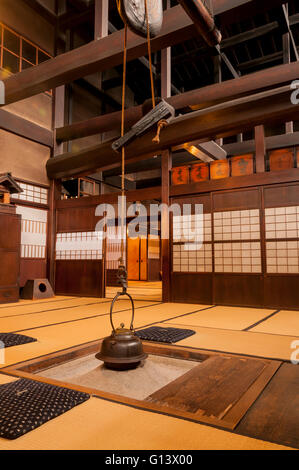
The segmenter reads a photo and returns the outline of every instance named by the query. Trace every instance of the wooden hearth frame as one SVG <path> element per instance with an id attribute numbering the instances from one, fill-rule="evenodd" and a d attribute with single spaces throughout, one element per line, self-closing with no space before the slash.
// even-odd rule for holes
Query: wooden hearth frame
<path id="1" fill-rule="evenodd" d="M 19 378 L 25 378 L 45 383 L 63 387 L 87 393 L 93 397 L 129 406 L 146 411 L 158 413 L 178 418 L 209 425 L 224 429 L 234 430 L 243 417 L 259 396 L 280 367 L 282 362 L 274 360 L 256 358 L 256 357 L 251 358 L 265 363 L 264 369 L 237 402 L 233 404 L 225 415 L 220 419 L 214 417 L 191 413 L 166 406 L 149 402 L 145 400 L 139 400 L 122 396 L 88 387 L 39 376 L 38 372 L 79 358 L 99 351 L 102 340 L 97 340 L 77 346 L 9 366 L 0 370 L 0 373 Z M 202 362 L 213 356 L 230 357 L 237 357 L 241 359 L 248 359 L 248 356 L 244 356 L 225 353 L 220 353 L 193 348 L 155 343 L 147 342 L 143 342 L 144 349 L 147 354 L 166 356 L 178 359 Z"/>

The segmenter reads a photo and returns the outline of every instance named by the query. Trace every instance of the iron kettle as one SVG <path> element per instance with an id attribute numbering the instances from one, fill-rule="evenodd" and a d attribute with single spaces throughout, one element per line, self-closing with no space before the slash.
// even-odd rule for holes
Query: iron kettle
<path id="1" fill-rule="evenodd" d="M 135 334 L 133 326 L 134 318 L 134 303 L 132 297 L 126 292 L 119 292 L 112 302 L 110 312 L 110 320 L 112 327 L 112 332 L 111 336 L 105 338 L 102 343 L 101 350 L 95 357 L 103 362 L 107 368 L 117 370 L 127 370 L 135 368 L 144 360 L 148 357 L 144 352 L 142 343 L 139 337 Z M 115 329 L 112 318 L 114 304 L 119 297 L 124 295 L 128 296 L 131 301 L 132 307 L 132 317 L 130 329 L 125 329 L 123 322 L 119 328 Z"/>

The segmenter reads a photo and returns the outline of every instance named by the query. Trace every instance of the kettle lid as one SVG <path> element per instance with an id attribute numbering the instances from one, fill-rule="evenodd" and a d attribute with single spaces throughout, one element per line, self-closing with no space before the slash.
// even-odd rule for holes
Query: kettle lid
<path id="1" fill-rule="evenodd" d="M 131 329 L 125 328 L 125 327 L 124 323 L 121 323 L 119 327 L 115 330 L 113 331 L 113 335 L 117 335 L 115 336 L 122 335 L 134 335 L 134 333 L 133 329 Z"/>

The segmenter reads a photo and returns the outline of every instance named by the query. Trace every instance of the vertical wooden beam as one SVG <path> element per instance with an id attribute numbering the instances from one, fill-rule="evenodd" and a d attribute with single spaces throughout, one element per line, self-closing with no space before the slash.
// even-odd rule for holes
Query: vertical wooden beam
<path id="1" fill-rule="evenodd" d="M 290 36 L 289 32 L 284 34 L 283 34 L 282 38 L 283 48 L 283 63 L 286 64 L 290 64 L 291 62 L 290 38 Z M 293 123 L 292 121 L 285 123 L 285 132 L 288 133 L 293 133 L 293 127 L 294 129 Z M 288 5 L 285 5 L 286 8 L 285 11 L 288 17 Z"/>
<path id="2" fill-rule="evenodd" d="M 213 56 L 213 60 L 214 76 L 214 83 L 220 83 L 222 82 L 222 78 L 221 57 L 219 54 Z"/>
<path id="3" fill-rule="evenodd" d="M 261 125 L 260 126 L 256 126 L 254 130 L 255 134 L 255 146 L 256 168 L 256 173 L 266 172 L 265 171 L 265 159 L 266 149 L 265 138 L 264 127 L 265 126 Z"/>
<path id="4" fill-rule="evenodd" d="M 161 53 L 161 97 L 163 98 L 167 98 L 171 96 L 171 48 L 169 47 L 167 48 L 162 50 Z"/>
<path id="5" fill-rule="evenodd" d="M 47 240 L 47 277 L 55 293 L 55 259 L 56 237 L 56 201 L 60 199 L 61 191 L 61 185 L 60 181 L 56 180 L 52 180 L 50 183 L 49 198 L 48 227 Z"/>
<path id="6" fill-rule="evenodd" d="M 47 277 L 53 288 L 55 293 L 55 259 L 56 237 L 56 211 L 55 207 L 56 201 L 60 198 L 61 190 L 61 181 L 53 180 L 50 181 L 49 200 L 48 225 L 47 236 Z M 54 131 L 54 146 L 51 157 L 64 153 L 64 147 L 63 143 L 58 143 L 56 140 L 56 128 L 65 125 L 65 86 L 63 85 L 53 90 L 52 107 L 52 128 Z M 66 12 L 66 5 L 65 0 L 56 0 L 55 9 L 56 14 L 61 14 Z M 55 33 L 55 43 L 54 48 L 55 52 L 55 56 L 62 52 L 58 50 L 58 39 L 59 33 L 58 28 L 58 24 L 56 24 Z"/>
<path id="7" fill-rule="evenodd" d="M 94 40 L 98 40 L 104 37 L 108 36 L 109 18 L 109 0 L 95 0 L 95 8 L 94 31 Z M 102 89 L 103 73 L 98 73 L 97 76 L 98 88 Z M 105 103 L 102 99 L 101 106 L 101 113 L 104 114 L 105 112 Z M 101 142 L 103 139 L 103 135 L 99 136 Z"/>
<path id="8" fill-rule="evenodd" d="M 162 296 L 163 302 L 170 302 L 171 298 L 170 291 L 171 285 L 170 287 L 171 280 L 170 275 L 171 271 L 170 260 L 170 239 L 169 235 L 170 231 L 170 222 L 168 209 L 170 201 L 170 172 L 172 165 L 172 156 L 170 150 L 165 150 L 162 154 L 161 164 L 162 168 L 162 204 L 165 205 L 161 215 L 161 245 L 162 267 Z"/>
<path id="9" fill-rule="evenodd" d="M 169 48 L 162 49 L 161 52 L 161 97 L 163 98 L 167 98 L 171 96 L 171 47 L 167 47 Z M 166 0 L 166 9 L 170 9 L 170 0 Z"/>
<path id="10" fill-rule="evenodd" d="M 68 125 L 71 125 L 73 122 L 73 87 L 72 83 L 70 83 L 65 86 L 65 120 Z M 66 32 L 65 52 L 67 52 L 73 49 L 73 31 L 69 29 Z M 72 151 L 72 141 L 68 141 L 67 146 L 67 151 L 70 152 Z"/>
<path id="11" fill-rule="evenodd" d="M 109 5 L 109 0 L 95 0 L 95 10 L 94 35 L 94 39 L 97 40 L 107 36 L 108 34 L 108 27 Z"/>
<path id="12" fill-rule="evenodd" d="M 50 182 L 49 201 L 48 226 L 47 259 L 47 277 L 55 293 L 55 260 L 56 238 L 56 201 L 60 199 L 61 191 L 61 183 L 57 180 L 53 180 Z M 52 157 L 58 155 L 62 154 L 64 150 L 63 143 L 56 143 L 56 128 L 64 124 L 65 106 L 65 85 L 57 88 L 53 92 L 53 118 L 54 140 L 54 147 Z"/>
<path id="13" fill-rule="evenodd" d="M 213 60 L 214 76 L 214 83 L 221 83 L 222 81 L 222 69 L 221 64 L 222 66 L 222 60 L 220 54 L 218 54 L 213 56 Z M 223 138 L 219 138 L 221 139 L 217 139 L 216 142 L 219 146 L 222 146 L 223 144 Z"/>

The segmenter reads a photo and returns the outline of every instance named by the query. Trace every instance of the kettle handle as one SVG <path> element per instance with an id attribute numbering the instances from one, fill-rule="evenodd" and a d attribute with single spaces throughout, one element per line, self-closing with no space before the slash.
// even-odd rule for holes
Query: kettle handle
<path id="1" fill-rule="evenodd" d="M 113 323 L 112 316 L 113 312 L 113 308 L 115 303 L 119 298 L 120 297 L 125 295 L 125 296 L 129 297 L 130 300 L 132 305 L 132 317 L 131 321 L 130 330 L 133 330 L 134 316 L 135 309 L 134 307 L 134 303 L 132 298 L 131 295 L 126 292 L 118 292 L 116 296 L 114 298 L 111 304 L 110 313 L 110 321 L 114 334 L 116 331 Z"/>

